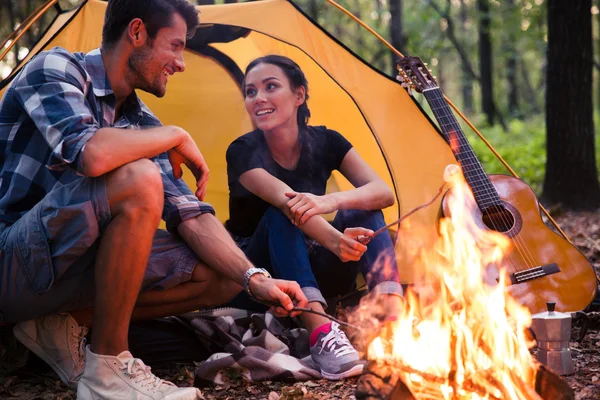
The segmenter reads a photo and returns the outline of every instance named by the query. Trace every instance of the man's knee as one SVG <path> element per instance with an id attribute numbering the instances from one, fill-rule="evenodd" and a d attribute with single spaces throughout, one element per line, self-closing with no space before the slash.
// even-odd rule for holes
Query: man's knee
<path id="1" fill-rule="evenodd" d="M 141 159 L 126 164 L 109 173 L 107 177 L 107 192 L 111 209 L 113 215 L 124 212 L 141 211 L 147 216 L 149 212 L 155 214 L 159 219 L 162 212 L 164 199 L 164 190 L 161 176 L 158 167 L 151 161 L 147 159 Z"/>

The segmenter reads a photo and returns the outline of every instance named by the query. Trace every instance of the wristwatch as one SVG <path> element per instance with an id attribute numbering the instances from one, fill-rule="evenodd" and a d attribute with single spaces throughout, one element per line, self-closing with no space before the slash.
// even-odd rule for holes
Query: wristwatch
<path id="1" fill-rule="evenodd" d="M 263 274 L 263 275 L 268 278 L 272 278 L 270 274 L 266 269 L 253 267 L 253 268 L 248 269 L 245 273 L 243 279 L 243 286 L 244 290 L 248 293 L 249 296 L 254 297 L 249 285 L 250 279 L 252 276 L 258 273 Z"/>

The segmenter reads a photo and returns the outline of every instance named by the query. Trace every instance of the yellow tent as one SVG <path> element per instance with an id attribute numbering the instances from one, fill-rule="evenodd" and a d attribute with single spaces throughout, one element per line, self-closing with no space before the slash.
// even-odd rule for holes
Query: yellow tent
<path id="1" fill-rule="evenodd" d="M 245 111 L 240 84 L 242 73 L 249 61 L 264 54 L 275 53 L 292 57 L 307 74 L 310 92 L 311 125 L 325 125 L 342 133 L 395 192 L 397 203 L 383 212 L 389 223 L 435 196 L 441 184 L 444 166 L 455 161 L 450 149 L 429 119 L 398 82 L 384 75 L 362 60 L 320 27 L 289 0 L 264 0 L 252 2 L 205 6 L 199 6 L 201 27 L 195 37 L 189 41 L 185 54 L 186 72 L 171 77 L 165 98 L 159 99 L 141 92 L 143 100 L 165 124 L 178 125 L 189 131 L 197 142 L 211 170 L 207 199 L 215 208 L 221 221 L 228 219 L 228 193 L 225 156 L 226 147 L 238 136 L 252 130 L 252 125 Z M 60 45 L 71 51 L 88 51 L 99 46 L 106 3 L 98 0 L 88 0 L 75 10 L 60 13 L 42 38 L 21 64 L 38 52 Z M 434 204 L 411 217 L 411 224 L 433 228 L 440 204 Z M 339 174 L 335 174 L 330 181 L 330 190 L 346 189 L 352 186 Z M 406 282 L 412 281 L 411 273 L 405 270 L 402 275 Z M 19 67 L 0 86 L 5 87 Z M 191 174 L 183 177 L 191 184 Z"/>

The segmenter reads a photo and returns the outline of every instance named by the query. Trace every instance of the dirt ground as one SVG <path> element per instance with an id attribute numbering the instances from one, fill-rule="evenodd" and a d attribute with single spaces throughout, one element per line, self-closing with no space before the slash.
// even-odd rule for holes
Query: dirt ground
<path id="1" fill-rule="evenodd" d="M 206 385 L 201 382 L 195 382 L 193 373 L 195 366 L 191 364 L 182 364 L 154 371 L 157 375 L 170 380 L 181 386 L 190 386 L 194 384 L 200 388 L 204 399 L 257 399 L 280 400 L 313 399 L 354 399 L 357 378 L 335 382 L 325 380 L 296 383 L 271 382 L 247 383 L 238 374 L 232 373 L 226 385 Z M 22 400 L 45 399 L 75 399 L 75 392 L 63 385 L 54 373 L 40 360 L 27 354 L 20 345 L 16 345 L 8 327 L 3 327 L 0 332 L 0 399 Z M 600 400 L 600 306 L 588 314 L 587 331 L 582 341 L 576 341 L 582 330 L 583 318 L 574 321 L 570 346 L 575 366 L 575 374 L 563 377 L 574 391 L 576 400 Z M 590 260 L 600 276 L 600 213 L 591 212 L 587 213 L 566 213 L 555 216 L 559 224 L 575 244 Z"/>

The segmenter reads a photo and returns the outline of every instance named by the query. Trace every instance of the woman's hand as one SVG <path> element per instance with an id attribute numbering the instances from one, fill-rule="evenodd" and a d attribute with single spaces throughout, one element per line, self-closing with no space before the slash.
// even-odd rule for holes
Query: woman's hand
<path id="1" fill-rule="evenodd" d="M 359 242 L 358 239 L 360 236 L 365 237 L 372 237 L 374 233 L 372 230 L 360 227 L 356 227 L 352 228 L 346 228 L 340 239 L 338 251 L 337 255 L 342 262 L 353 261 L 358 261 L 367 250 L 367 246 Z"/>
<path id="2" fill-rule="evenodd" d="M 253 295 L 259 300 L 280 304 L 280 306 L 275 307 L 271 307 L 271 311 L 274 315 L 279 317 L 288 316 L 298 316 L 300 312 L 290 312 L 294 306 L 302 308 L 308 306 L 308 301 L 297 282 L 277 279 L 268 278 L 261 274 L 255 274 L 250 278 L 249 285 Z"/>
<path id="3" fill-rule="evenodd" d="M 289 210 L 291 221 L 296 225 L 301 225 L 314 215 L 327 214 L 337 210 L 337 204 L 333 197 L 327 195 L 319 196 L 308 193 L 286 192 L 285 195 L 290 199 L 286 204 Z"/>

